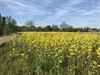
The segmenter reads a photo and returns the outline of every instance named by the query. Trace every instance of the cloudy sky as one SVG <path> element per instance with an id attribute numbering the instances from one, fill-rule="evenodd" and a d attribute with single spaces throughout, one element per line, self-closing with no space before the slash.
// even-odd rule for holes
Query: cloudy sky
<path id="1" fill-rule="evenodd" d="M 92 27 L 98 27 L 100 28 L 100 0 L 0 0 L 0 13 L 5 16 L 11 16 L 15 19 L 16 19 L 19 25 L 23 25 L 25 21 L 29 20 L 33 20 L 34 21 L 36 25 L 40 25 L 55 24 L 60 24 L 60 23 L 65 21 L 65 22 L 74 26 L 75 27 L 87 27 L 85 26 Z"/>

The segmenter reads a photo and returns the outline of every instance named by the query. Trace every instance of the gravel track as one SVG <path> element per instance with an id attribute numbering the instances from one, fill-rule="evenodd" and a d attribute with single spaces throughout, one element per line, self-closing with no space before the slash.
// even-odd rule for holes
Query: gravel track
<path id="1" fill-rule="evenodd" d="M 0 45 L 1 45 L 11 40 L 16 36 L 14 35 L 10 35 L 8 36 L 4 36 L 0 37 Z"/>

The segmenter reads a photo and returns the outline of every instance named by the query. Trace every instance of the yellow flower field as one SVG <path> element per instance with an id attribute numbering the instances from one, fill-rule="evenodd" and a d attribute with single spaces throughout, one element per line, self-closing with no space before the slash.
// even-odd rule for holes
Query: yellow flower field
<path id="1" fill-rule="evenodd" d="M 24 32 L 22 33 L 18 33 L 17 37 L 11 41 L 7 43 L 4 47 L 0 47 L 0 74 L 3 75 L 100 75 L 100 33 L 88 33 L 64 32 Z"/>

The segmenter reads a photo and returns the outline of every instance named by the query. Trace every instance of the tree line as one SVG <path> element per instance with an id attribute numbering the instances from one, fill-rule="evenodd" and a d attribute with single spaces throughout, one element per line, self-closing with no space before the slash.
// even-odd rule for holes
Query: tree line
<path id="1" fill-rule="evenodd" d="M 7 17 L 9 16 L 1 16 L 1 13 L 0 16 L 0 35 L 7 35 L 11 33 L 19 31 L 17 30 L 17 26 L 18 27 L 15 19 L 11 18 L 11 16 Z"/>
<path id="2" fill-rule="evenodd" d="M 27 20 L 23 26 L 20 26 L 20 31 L 44 31 L 49 32 L 50 31 L 63 32 L 89 32 L 87 31 L 91 28 L 88 27 L 82 28 L 75 28 L 71 25 L 70 25 L 65 22 L 63 22 L 59 25 L 54 24 L 50 25 L 48 25 L 41 27 L 43 26 L 38 26 L 36 27 L 33 21 L 29 20 L 28 22 Z"/>
<path id="3" fill-rule="evenodd" d="M 7 17 L 9 16 L 2 16 L 0 13 L 0 35 L 7 35 L 11 33 L 19 32 L 28 31 L 43 31 L 47 32 L 51 31 L 62 32 L 88 32 L 90 28 L 89 27 L 81 28 L 75 28 L 71 25 L 70 25 L 65 22 L 64 22 L 59 25 L 54 24 L 50 25 L 42 26 L 44 27 L 40 26 L 35 26 L 34 22 L 32 20 L 26 21 L 24 25 L 21 26 L 17 25 L 17 23 L 15 19 L 14 20 L 11 16 Z"/>

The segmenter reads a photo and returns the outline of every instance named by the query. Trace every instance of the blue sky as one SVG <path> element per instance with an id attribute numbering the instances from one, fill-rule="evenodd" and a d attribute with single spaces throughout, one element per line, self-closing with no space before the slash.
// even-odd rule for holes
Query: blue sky
<path id="1" fill-rule="evenodd" d="M 29 20 L 33 20 L 35 24 L 40 26 L 52 24 L 61 24 L 61 22 L 65 22 L 64 21 L 69 24 L 74 26 L 75 27 L 98 27 L 100 28 L 100 0 L 0 0 L 0 13 L 5 16 L 11 16 L 15 19 L 16 19 L 18 24 L 21 25 L 23 25 L 25 21 Z"/>

